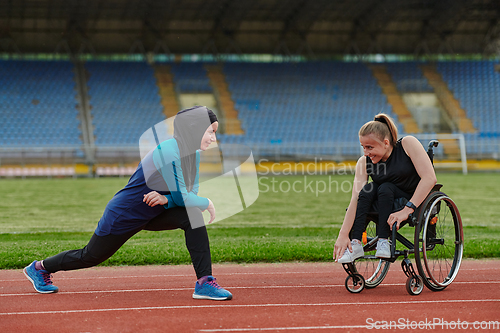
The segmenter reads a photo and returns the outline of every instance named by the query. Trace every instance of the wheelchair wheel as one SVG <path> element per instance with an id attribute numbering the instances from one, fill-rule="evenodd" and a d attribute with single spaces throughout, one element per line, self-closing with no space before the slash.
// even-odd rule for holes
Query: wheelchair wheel
<path id="1" fill-rule="evenodd" d="M 368 289 L 377 287 L 383 280 L 387 274 L 390 267 L 390 262 L 376 258 L 372 259 L 368 258 L 366 259 L 362 258 L 355 261 L 356 271 L 364 278 L 365 282 L 365 287 Z"/>
<path id="2" fill-rule="evenodd" d="M 345 282 L 345 286 L 348 291 L 352 293 L 359 293 L 364 289 L 365 285 L 365 281 L 363 277 L 359 274 L 354 274 L 353 276 L 349 275 L 346 279 Z"/>
<path id="3" fill-rule="evenodd" d="M 359 259 L 354 262 L 355 267 L 357 272 L 362 275 L 365 281 L 365 287 L 368 289 L 377 287 L 382 282 L 386 276 L 390 267 L 390 262 L 380 259 L 375 257 L 375 251 L 378 238 L 376 235 L 376 224 L 373 222 L 369 222 L 366 228 L 366 244 L 364 245 L 365 257 Z"/>
<path id="4" fill-rule="evenodd" d="M 415 252 L 415 259 L 419 274 L 423 279 L 424 284 L 432 291 L 439 291 L 444 289 L 453 282 L 457 275 L 461 264 L 463 252 L 463 232 L 461 218 L 455 203 L 444 193 L 436 191 L 431 193 L 424 202 L 420 210 L 418 221 L 418 225 L 415 229 L 415 247 L 420 250 Z"/>
<path id="5" fill-rule="evenodd" d="M 407 292 L 411 295 L 419 295 L 422 291 L 424 286 L 422 278 L 419 276 L 413 277 L 415 276 L 409 276 L 407 279 L 406 284 L 406 288 Z"/>

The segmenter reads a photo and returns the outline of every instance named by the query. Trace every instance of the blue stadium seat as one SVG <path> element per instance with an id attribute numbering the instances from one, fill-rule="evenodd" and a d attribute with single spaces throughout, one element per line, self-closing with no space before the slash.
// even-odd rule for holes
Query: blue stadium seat
<path id="1" fill-rule="evenodd" d="M 497 61 L 465 61 L 461 62 L 438 62 L 437 68 L 440 73 L 457 100 L 466 111 L 469 118 L 472 120 L 477 132 L 472 134 L 465 134 L 467 154 L 483 154 L 500 153 L 497 149 L 498 135 L 500 135 L 500 119 L 499 115 L 500 105 L 500 73 L 495 71 L 494 66 L 500 62 Z"/>
<path id="2" fill-rule="evenodd" d="M 0 115 L 2 122 L 0 122 L 0 145 L 5 146 L 58 146 L 81 145 L 81 131 L 79 127 L 78 111 L 75 107 L 77 103 L 75 96 L 75 83 L 72 63 L 68 61 L 21 61 L 13 60 L 5 61 L 1 60 L 0 65 L 0 85 L 2 89 Z"/>
<path id="3" fill-rule="evenodd" d="M 85 63 L 85 67 L 90 74 L 88 83 L 96 146 L 109 146 L 113 145 L 126 146 L 137 146 L 141 135 L 152 126 L 165 119 L 163 113 L 153 68 L 146 63 L 138 62 L 122 62 L 93 61 Z"/>
<path id="4" fill-rule="evenodd" d="M 387 63 L 386 65 L 387 71 L 391 76 L 396 85 L 398 91 L 402 93 L 413 92 L 433 92 L 433 88 L 429 84 L 427 80 L 424 76 L 419 66 L 424 63 L 418 62 L 396 62 L 394 63 Z"/>
<path id="5" fill-rule="evenodd" d="M 302 147 L 293 148 L 293 143 L 310 142 L 332 145 L 329 149 L 309 150 L 336 152 L 335 143 L 348 142 L 355 148 L 358 143 L 357 131 L 362 124 L 380 112 L 385 112 L 397 119 L 371 72 L 365 64 L 325 61 L 291 63 L 224 63 L 223 70 L 244 130 L 244 135 L 218 135 L 220 143 L 259 143 L 277 146 L 292 145 L 284 151 L 293 154 L 307 151 Z M 0 146 L 62 146 L 82 144 L 75 89 L 73 66 L 69 61 L 10 61 L 0 61 L 0 82 L 2 89 L 0 96 Z M 153 68 L 143 62 L 121 62 L 89 61 L 84 66 L 90 74 L 88 84 L 95 137 L 97 146 L 117 145 L 136 146 L 140 135 L 147 129 L 164 119 Z M 478 132 L 466 135 L 467 152 L 481 154 L 497 152 L 500 133 L 500 74 L 493 69 L 497 61 L 459 61 L 453 62 L 439 62 L 436 67 L 455 96 L 472 120 Z M 169 63 L 177 91 L 183 93 L 213 92 L 203 63 Z M 424 92 L 433 90 L 425 80 L 417 62 L 386 63 L 387 69 L 401 92 Z M 344 154 L 359 155 L 358 149 L 341 147 Z M 402 130 L 402 124 L 397 122 L 398 130 Z"/>
<path id="6" fill-rule="evenodd" d="M 180 93 L 212 93 L 213 91 L 208 77 L 206 71 L 204 67 L 204 63 L 195 62 L 193 63 L 168 63 L 171 69 L 171 73 L 173 74 L 173 79 L 176 90 Z"/>
<path id="7" fill-rule="evenodd" d="M 319 62 L 309 63 L 225 63 L 224 70 L 231 94 L 240 117 L 245 134 L 241 139 L 248 143 L 289 144 L 300 142 L 316 142 L 333 144 L 348 141 L 358 144 L 357 132 L 362 124 L 381 111 L 393 115 L 391 108 L 371 72 L 365 65 L 358 63 Z M 224 143 L 229 138 L 221 134 L 218 139 Z M 289 153 L 297 153 L 305 148 L 292 149 Z M 358 154 L 359 150 L 349 154 Z"/>

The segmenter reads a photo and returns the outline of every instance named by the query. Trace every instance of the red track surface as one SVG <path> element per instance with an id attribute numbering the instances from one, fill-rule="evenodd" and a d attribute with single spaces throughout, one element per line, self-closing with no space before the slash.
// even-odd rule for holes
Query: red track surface
<path id="1" fill-rule="evenodd" d="M 259 331 L 330 332 L 357 332 L 375 328 L 375 322 L 392 321 L 393 329 L 406 332 L 412 327 L 419 331 L 417 324 L 427 331 L 452 331 L 459 320 L 463 332 L 466 320 L 468 331 L 474 330 L 473 322 L 479 321 L 476 331 L 500 331 L 500 323 L 494 326 L 493 321 L 500 322 L 500 260 L 476 261 L 464 261 L 456 280 L 445 291 L 433 292 L 426 289 L 418 296 L 408 296 L 404 285 L 406 278 L 397 263 L 392 266 L 384 282 L 375 289 L 365 289 L 361 294 L 351 294 L 344 287 L 345 273 L 340 264 L 327 263 L 263 264 L 240 265 L 234 264 L 214 265 L 214 274 L 221 285 L 233 293 L 233 300 L 221 302 L 191 299 L 195 281 L 192 266 L 164 266 L 100 268 L 56 273 L 53 280 L 60 289 L 60 293 L 43 295 L 35 292 L 21 270 L 0 270 L 0 332 L 248 332 Z M 447 321 L 450 325 L 430 325 L 442 320 Z"/>

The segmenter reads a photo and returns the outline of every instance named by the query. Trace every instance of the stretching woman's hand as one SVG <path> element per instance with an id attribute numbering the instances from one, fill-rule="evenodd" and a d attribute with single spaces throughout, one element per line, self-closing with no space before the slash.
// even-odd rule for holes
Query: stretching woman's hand
<path id="1" fill-rule="evenodd" d="M 215 208 L 212 201 L 209 198 L 209 204 L 206 210 L 210 213 L 210 219 L 208 223 L 209 224 L 211 224 L 215 219 Z"/>
<path id="2" fill-rule="evenodd" d="M 168 199 L 163 195 L 162 195 L 155 191 L 152 191 L 147 194 L 144 195 L 143 202 L 144 202 L 151 207 L 153 207 L 157 205 L 165 205 L 168 203 Z"/>

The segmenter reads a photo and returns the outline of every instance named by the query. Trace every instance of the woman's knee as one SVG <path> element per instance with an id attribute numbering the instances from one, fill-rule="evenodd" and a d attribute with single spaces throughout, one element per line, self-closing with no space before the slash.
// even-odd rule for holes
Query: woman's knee
<path id="1" fill-rule="evenodd" d="M 98 265 L 106 260 L 111 257 L 112 253 L 111 255 L 105 254 L 107 255 L 97 255 L 90 252 L 87 247 L 85 247 L 82 252 L 82 254 L 80 258 L 81 263 L 85 266 L 85 268 L 93 267 Z"/>

